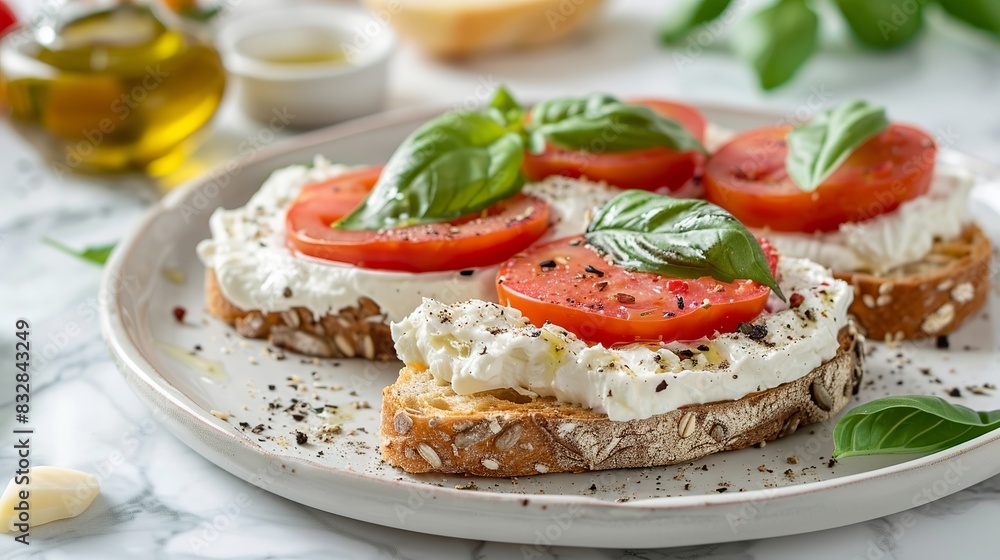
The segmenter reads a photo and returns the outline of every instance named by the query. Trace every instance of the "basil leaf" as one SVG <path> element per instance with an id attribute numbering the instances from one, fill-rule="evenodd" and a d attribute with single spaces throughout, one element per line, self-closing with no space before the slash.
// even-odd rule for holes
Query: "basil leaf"
<path id="1" fill-rule="evenodd" d="M 882 107 L 873 107 L 860 100 L 851 100 L 837 107 L 819 114 L 812 121 L 790 131 L 786 139 L 787 145 L 786 167 L 789 175 L 802 190 L 812 192 L 827 178 L 859 147 L 866 141 L 886 129 L 889 123 Z"/>
<path id="2" fill-rule="evenodd" d="M 938 397 L 920 396 L 902 396 L 878 399 L 862 405 L 851 410 L 840 419 L 834 430 L 835 457 L 839 458 L 864 455 L 933 453 L 973 439 L 1000 427 L 1000 410 L 989 412 L 977 412 L 964 406 L 952 404 Z"/>
<path id="3" fill-rule="evenodd" d="M 952 17 L 972 26 L 995 34 L 1000 35 L 1000 3 L 995 0 L 938 0 L 942 7 Z"/>
<path id="4" fill-rule="evenodd" d="M 862 44 L 877 48 L 892 48 L 903 44 L 915 37 L 922 27 L 922 4 L 914 0 L 836 0 L 837 5 L 856 39 Z"/>
<path id="5" fill-rule="evenodd" d="M 662 25 L 660 31 L 661 40 L 666 43 L 675 43 L 682 40 L 698 27 L 719 17 L 730 5 L 731 0 L 685 0 L 680 7 L 667 18 Z"/>
<path id="6" fill-rule="evenodd" d="M 520 171 L 524 148 L 521 136 L 505 127 L 486 114 L 470 112 L 457 112 L 447 114 L 426 124 L 409 136 L 390 158 L 375 186 L 361 205 L 332 226 L 339 229 L 358 230 L 374 230 L 443 222 L 480 211 L 519 192 L 525 181 Z"/>
<path id="7" fill-rule="evenodd" d="M 771 6 L 761 10 L 744 20 L 733 34 L 733 46 L 737 53 L 753 67 L 757 74 L 761 87 L 768 91 L 788 81 L 812 54 L 816 47 L 819 27 L 818 15 L 801 0 L 780 0 Z"/>
<path id="8" fill-rule="evenodd" d="M 535 154 L 544 152 L 546 141 L 565 149 L 587 151 L 592 153 L 613 152 L 625 152 L 660 147 L 664 147 L 677 151 L 705 151 L 700 142 L 676 120 L 663 116 L 646 106 L 625 103 L 611 96 L 600 94 L 592 94 L 582 98 L 563 98 L 542 102 L 535 106 L 531 113 L 529 149 Z"/>
<path id="9" fill-rule="evenodd" d="M 112 251 L 116 245 L 116 243 L 101 246 L 87 247 L 81 251 L 74 250 L 59 242 L 45 236 L 42 241 L 46 244 L 62 252 L 88 262 L 101 266 L 105 264 Z"/>
<path id="10" fill-rule="evenodd" d="M 498 87 L 487 109 L 490 116 L 495 120 L 506 128 L 519 131 L 523 129 L 524 109 L 515 99 L 511 93 L 502 85 Z"/>
<path id="11" fill-rule="evenodd" d="M 737 279 L 749 279 L 770 287 L 780 298 L 784 297 L 771 271 L 767 258 L 755 237 L 734 217 L 722 208 L 702 200 L 674 198 L 637 190 L 628 190 L 609 201 L 592 220 L 585 235 L 587 242 L 609 255 L 615 263 L 626 268 L 680 278 L 696 278 L 710 276 L 722 282 L 731 282 Z"/>

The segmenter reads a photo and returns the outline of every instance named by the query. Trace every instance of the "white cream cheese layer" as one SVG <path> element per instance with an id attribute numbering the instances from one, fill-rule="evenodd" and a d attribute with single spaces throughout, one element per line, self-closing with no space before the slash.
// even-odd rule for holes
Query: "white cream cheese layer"
<path id="1" fill-rule="evenodd" d="M 764 230 L 759 232 L 773 243 L 781 254 L 809 259 L 837 271 L 851 272 L 858 271 L 883 274 L 899 266 L 921 260 L 931 249 L 935 239 L 954 240 L 971 220 L 969 209 L 969 197 L 974 182 L 969 172 L 939 164 L 929 193 L 901 204 L 895 211 L 877 216 L 864 222 L 842 224 L 838 231 L 810 234 L 789 233 Z"/>
<path id="2" fill-rule="evenodd" d="M 243 309 L 258 309 L 270 312 L 287 310 L 293 307 L 305 307 L 318 316 L 354 305 L 362 295 L 378 303 L 387 320 L 399 320 L 416 308 L 425 297 L 450 302 L 472 299 L 494 300 L 497 267 L 478 268 L 464 276 L 460 271 L 417 273 L 371 270 L 295 254 L 285 244 L 285 217 L 287 210 L 305 185 L 341 174 L 348 168 L 317 157 L 312 167 L 299 165 L 276 170 L 244 207 L 231 210 L 219 209 L 210 218 L 211 238 L 198 244 L 198 254 L 205 266 L 214 270 L 221 290 L 228 300 Z M 544 198 L 551 204 L 552 224 L 545 238 L 552 239 L 582 233 L 586 226 L 585 217 L 593 207 L 602 204 L 620 192 L 605 185 L 562 178 L 551 178 L 525 187 L 524 192 Z"/>
<path id="3" fill-rule="evenodd" d="M 687 405 L 738 399 L 750 393 L 770 389 L 801 378 L 836 355 L 839 349 L 838 332 L 848 324 L 847 311 L 854 294 L 849 285 L 834 278 L 821 266 L 803 259 L 782 258 L 779 265 L 783 293 L 803 295 L 802 303 L 793 310 L 772 295 L 767 311 L 754 323 L 767 329 L 763 338 L 755 340 L 741 333 L 722 334 L 710 340 L 662 345 L 632 345 L 621 347 L 590 346 L 555 324 L 534 328 L 516 309 L 476 300 L 451 305 L 427 299 L 409 316 L 391 326 L 398 356 L 407 364 L 426 366 L 437 379 L 451 384 L 456 393 L 467 394 L 508 387 L 524 394 L 551 396 L 563 402 L 576 403 L 608 415 L 610 419 L 620 421 L 645 418 Z"/>

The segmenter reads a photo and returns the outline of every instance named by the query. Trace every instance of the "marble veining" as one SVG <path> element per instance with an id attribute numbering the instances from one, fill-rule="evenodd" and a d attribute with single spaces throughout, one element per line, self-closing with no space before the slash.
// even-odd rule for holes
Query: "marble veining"
<path id="1" fill-rule="evenodd" d="M 528 558 L 635 559 L 870 558 L 995 557 L 996 525 L 1000 517 L 1000 478 L 994 478 L 953 495 L 906 512 L 861 524 L 806 535 L 694 547 L 654 550 L 597 550 L 562 547 L 529 550 L 517 545 L 436 537 L 376 526 L 304 507 L 249 485 L 213 465 L 171 436 L 139 402 L 112 364 L 100 338 L 94 306 L 100 270 L 66 256 L 40 243 L 45 235 L 75 246 L 104 243 L 123 237 L 149 206 L 153 189 L 135 182 L 59 176 L 48 169 L 0 116 L 0 169 L 5 199 L 0 205 L 0 258 L 4 279 L 0 297 L 0 325 L 11 325 L 19 316 L 31 320 L 35 363 L 32 391 L 33 461 L 92 471 L 101 480 L 102 494 L 86 513 L 75 519 L 32 529 L 30 547 L 0 535 L 0 557 L 7 559 L 215 558 L 236 560 L 349 558 L 426 560 Z M 1000 165 L 1000 128 L 997 124 L 995 84 L 1000 80 L 1000 50 L 978 37 L 955 37 L 956 30 L 935 28 L 929 38 L 905 52 L 867 58 L 848 68 L 848 54 L 830 47 L 804 71 L 802 79 L 769 97 L 755 91 L 743 66 L 715 52 L 706 52 L 679 68 L 667 53 L 652 46 L 656 19 L 641 0 L 612 2 L 606 26 L 574 42 L 528 55 L 498 56 L 455 65 L 435 63 L 406 47 L 395 59 L 391 103 L 395 106 L 474 99 L 478 84 L 503 81 L 524 97 L 610 88 L 622 95 L 643 93 L 783 109 L 796 109 L 818 90 L 829 92 L 831 102 L 855 95 L 890 104 L 893 113 L 936 130 L 954 130 L 953 146 Z M 257 126 L 239 117 L 231 98 L 216 122 L 217 132 L 194 158 L 202 163 L 218 162 Z M 12 378 L 0 375 L 0 427 L 7 427 L 13 415 Z M 0 478 L 14 471 L 15 457 L 5 438 L 0 446 Z M 0 330 L 0 356 L 9 364 L 13 339 L 10 327 Z"/>

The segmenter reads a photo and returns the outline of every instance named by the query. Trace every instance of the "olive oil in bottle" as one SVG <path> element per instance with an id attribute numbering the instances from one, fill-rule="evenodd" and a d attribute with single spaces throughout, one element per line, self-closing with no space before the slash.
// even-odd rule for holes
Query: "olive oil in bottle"
<path id="1" fill-rule="evenodd" d="M 0 44 L 0 100 L 9 106 L 17 129 L 45 153 L 57 171 L 119 172 L 138 171 L 156 176 L 173 170 L 192 148 L 193 136 L 211 119 L 222 99 L 226 77 L 219 55 L 210 45 L 194 33 L 164 22 L 151 7 L 126 1 L 116 2 L 70 1 L 53 24 L 40 27 L 32 37 L 9 33 Z"/>

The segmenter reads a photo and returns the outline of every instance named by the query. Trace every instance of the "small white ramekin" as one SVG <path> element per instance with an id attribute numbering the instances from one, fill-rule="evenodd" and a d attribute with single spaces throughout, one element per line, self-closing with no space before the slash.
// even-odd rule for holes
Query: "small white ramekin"
<path id="1" fill-rule="evenodd" d="M 288 117 L 290 127 L 304 129 L 320 127 L 380 111 L 384 105 L 388 74 L 388 63 L 396 44 L 395 34 L 390 27 L 361 8 L 335 4 L 300 4 L 287 7 L 262 9 L 223 24 L 218 37 L 218 46 L 228 71 L 239 79 L 238 94 L 243 111 L 256 120 L 267 122 L 277 113 Z M 348 64 L 287 64 L 268 62 L 261 59 L 321 48 L 342 48 L 348 59 Z"/>

